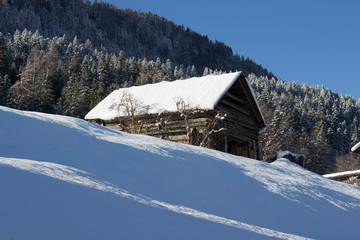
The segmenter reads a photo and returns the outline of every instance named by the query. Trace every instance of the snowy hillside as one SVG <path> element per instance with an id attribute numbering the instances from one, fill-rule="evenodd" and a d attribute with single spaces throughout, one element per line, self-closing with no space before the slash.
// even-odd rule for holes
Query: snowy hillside
<path id="1" fill-rule="evenodd" d="M 0 106 L 0 239 L 188 239 L 358 239 L 360 232 L 357 222 L 360 215 L 360 188 L 332 181 L 304 169 L 283 159 L 270 164 L 197 147 L 178 144 L 146 136 L 134 135 L 118 132 L 78 119 L 61 116 L 18 111 Z"/>

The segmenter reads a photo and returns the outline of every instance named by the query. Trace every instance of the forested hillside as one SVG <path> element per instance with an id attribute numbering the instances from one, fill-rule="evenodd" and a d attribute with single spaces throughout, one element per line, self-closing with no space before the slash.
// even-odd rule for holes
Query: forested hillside
<path id="1" fill-rule="evenodd" d="M 306 84 L 301 84 L 297 82 L 286 82 L 279 79 L 263 77 L 256 77 L 253 73 L 247 77 L 252 84 L 255 91 L 267 123 L 267 130 L 261 134 L 261 145 L 263 159 L 271 162 L 277 150 L 290 150 L 296 153 L 304 154 L 306 157 L 305 167 L 310 170 L 322 174 L 339 170 L 350 170 L 360 168 L 359 160 L 350 156 L 340 158 L 336 157 L 346 155 L 350 152 L 351 146 L 354 146 L 359 140 L 360 100 L 356 101 L 353 97 L 347 95 L 343 96 L 327 89 L 323 86 L 310 86 Z"/>
<path id="2" fill-rule="evenodd" d="M 175 65 L 183 64 L 185 66 L 194 65 L 201 73 L 205 67 L 227 71 L 241 69 L 247 74 L 251 72 L 261 75 L 273 75 L 248 58 L 233 54 L 232 49 L 223 43 L 216 41 L 210 41 L 207 36 L 203 36 L 189 29 L 176 25 L 170 21 L 151 13 L 136 12 L 129 9 L 119 9 L 114 5 L 98 1 L 66 0 L 56 0 L 52 1 L 42 0 L 6 0 L 0 2 L 0 32 L 14 34 L 17 29 L 21 32 L 25 29 L 34 32 L 38 31 L 40 35 L 49 38 L 66 36 L 70 41 L 76 37 L 80 42 L 84 43 L 89 40 L 92 46 L 99 49 L 105 47 L 109 53 L 118 53 L 122 50 L 126 57 L 145 58 L 152 60 L 159 58 L 164 60 L 168 59 Z"/>
<path id="3" fill-rule="evenodd" d="M 360 103 L 350 96 L 344 96 L 328 90 L 322 86 L 310 86 L 293 82 L 289 83 L 276 78 L 264 68 L 247 58 L 234 55 L 231 49 L 222 43 L 211 41 L 207 38 L 150 13 L 139 13 L 128 9 L 123 10 L 102 2 L 84 3 L 80 0 L 60 0 L 54 1 L 36 0 L 32 1 L 16 0 L 0 1 L 0 105 L 21 109 L 61 114 L 83 118 L 87 112 L 113 90 L 122 87 L 191 77 L 240 70 L 246 74 L 253 85 L 268 125 L 267 130 L 261 134 L 262 155 L 266 161 L 271 161 L 277 150 L 289 150 L 307 155 L 306 168 L 319 173 L 333 172 L 341 164 L 335 158 L 349 153 L 350 147 L 359 140 Z M 354 167 L 360 167 L 356 161 Z"/>
<path id="4" fill-rule="evenodd" d="M 205 67 L 203 71 L 198 72 L 195 66 L 173 65 L 169 59 L 164 62 L 157 57 L 156 61 L 131 57 L 127 59 L 121 51 L 117 54 L 110 53 L 104 48 L 98 49 L 92 46 L 89 40 L 82 44 L 76 37 L 70 41 L 65 36 L 49 39 L 40 35 L 38 31 L 34 32 L 25 30 L 21 33 L 18 29 L 13 35 L 9 34 L 5 35 L 0 32 L 0 104 L 20 109 L 63 114 L 83 118 L 88 111 L 92 108 L 113 90 L 122 87 L 152 83 L 167 80 L 182 79 L 212 73 L 216 74 L 223 72 Z"/>

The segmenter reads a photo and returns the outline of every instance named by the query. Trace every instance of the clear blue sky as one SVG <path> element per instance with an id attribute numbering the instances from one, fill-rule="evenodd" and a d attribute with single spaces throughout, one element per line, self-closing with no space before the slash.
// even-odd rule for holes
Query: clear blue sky
<path id="1" fill-rule="evenodd" d="M 360 1 L 354 0 L 235 0 L 184 0 L 180 1 L 166 0 L 104 0 L 121 8 L 129 8 L 146 12 L 151 12 L 179 24 L 189 28 L 203 35 L 207 35 L 210 39 L 220 41 L 231 47 L 235 53 L 249 57 L 266 68 L 285 81 L 297 81 L 311 85 L 322 85 L 338 93 L 348 94 L 358 99 L 360 98 Z"/>

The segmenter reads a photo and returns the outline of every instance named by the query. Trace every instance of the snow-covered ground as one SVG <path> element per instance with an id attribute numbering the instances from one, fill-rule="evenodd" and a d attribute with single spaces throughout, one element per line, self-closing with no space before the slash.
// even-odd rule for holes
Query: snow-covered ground
<path id="1" fill-rule="evenodd" d="M 357 222 L 360 215 L 360 188 L 332 181 L 303 169 L 282 158 L 270 164 L 207 149 L 174 143 L 146 136 L 134 135 L 118 132 L 76 118 L 19 111 L 0 106 L 0 239 L 198 239 L 359 239 L 360 231 Z"/>

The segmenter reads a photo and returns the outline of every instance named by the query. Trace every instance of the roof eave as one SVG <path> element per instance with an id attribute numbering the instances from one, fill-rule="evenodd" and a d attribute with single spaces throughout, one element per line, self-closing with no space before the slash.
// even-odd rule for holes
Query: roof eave
<path id="1" fill-rule="evenodd" d="M 360 153 L 360 142 L 358 143 L 354 146 L 351 148 L 351 151 L 355 153 Z"/>
<path id="2" fill-rule="evenodd" d="M 214 104 L 212 108 L 213 109 L 207 109 L 210 110 L 215 110 L 215 108 L 224 96 L 229 90 L 241 75 L 243 75 L 243 74 L 241 71 L 239 72 L 238 73 L 227 87 L 220 95 L 217 100 Z"/>

